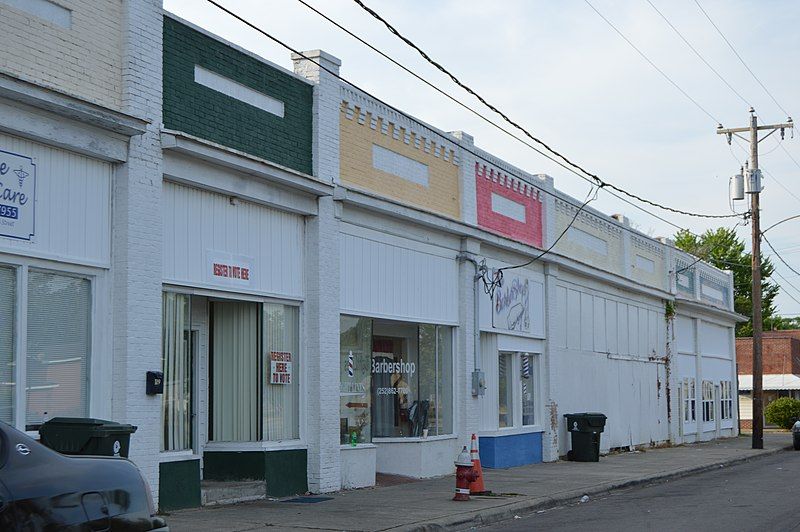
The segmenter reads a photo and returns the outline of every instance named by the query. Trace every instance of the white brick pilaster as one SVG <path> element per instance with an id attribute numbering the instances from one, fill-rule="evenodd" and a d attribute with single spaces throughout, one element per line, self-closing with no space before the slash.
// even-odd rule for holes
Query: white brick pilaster
<path id="1" fill-rule="evenodd" d="M 162 114 L 162 8 L 161 0 L 124 0 L 123 8 L 122 111 L 150 121 L 145 134 L 130 139 L 128 161 L 116 168 L 113 185 L 113 224 L 112 257 L 113 292 L 113 382 L 112 411 L 114 420 L 138 425 L 138 430 L 131 438 L 130 458 L 136 463 L 150 484 L 157 504 L 158 492 L 158 461 L 160 446 L 160 418 L 161 396 L 146 396 L 145 391 L 145 373 L 149 370 L 161 370 L 161 283 L 162 276 L 161 243 L 161 210 L 162 164 L 159 132 Z"/>
<path id="2" fill-rule="evenodd" d="M 306 393 L 309 490 L 313 492 L 328 492 L 340 489 L 341 483 L 339 437 L 339 416 L 340 367 L 339 338 L 339 221 L 335 216 L 336 207 L 332 196 L 325 196 L 318 199 L 319 211 L 318 216 L 306 218 L 306 283 L 305 316 L 307 379 Z"/>
<path id="3" fill-rule="evenodd" d="M 558 266 L 550 263 L 544 265 L 545 283 L 545 314 L 546 341 L 542 360 L 543 384 L 542 397 L 544 404 L 543 410 L 545 431 L 543 435 L 543 462 L 556 461 L 559 457 L 559 432 L 563 426 L 562 418 L 554 399 L 559 383 L 557 379 L 558 372 L 553 363 L 555 347 L 554 343 L 557 336 L 557 321 L 559 317 L 557 290 Z"/>
<path id="4" fill-rule="evenodd" d="M 475 344 L 474 340 L 475 326 L 474 294 L 475 280 L 475 268 L 472 259 L 480 262 L 480 241 L 464 238 L 461 243 L 461 255 L 472 260 L 464 260 L 459 263 L 459 322 L 461 326 L 457 329 L 456 374 L 456 399 L 459 442 L 463 445 L 469 445 L 469 439 L 472 433 L 477 433 L 480 425 L 481 401 L 485 401 L 487 397 L 473 397 L 471 392 L 472 388 L 472 374 L 475 367 Z M 478 357 L 480 353 L 478 348 Z"/>
<path id="5" fill-rule="evenodd" d="M 297 54 L 292 54 L 295 73 L 315 82 L 313 106 L 314 126 L 314 135 L 312 143 L 314 175 L 323 180 L 334 183 L 339 183 L 339 110 L 341 101 L 340 90 L 340 81 L 332 72 L 338 75 L 341 64 L 339 59 L 321 50 L 303 51 L 308 60 Z"/>
<path id="6" fill-rule="evenodd" d="M 468 224 L 477 225 L 477 199 L 475 169 L 476 158 L 473 154 L 475 146 L 473 137 L 464 131 L 455 131 L 450 134 L 458 139 L 459 148 L 458 153 L 459 161 L 459 172 L 461 207 L 461 220 Z"/>

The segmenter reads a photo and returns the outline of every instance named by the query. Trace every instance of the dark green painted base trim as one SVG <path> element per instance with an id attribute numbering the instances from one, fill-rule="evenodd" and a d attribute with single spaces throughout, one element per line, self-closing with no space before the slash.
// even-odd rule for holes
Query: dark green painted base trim
<path id="1" fill-rule="evenodd" d="M 244 451 L 240 452 L 226 451 L 205 451 L 204 456 L 204 469 L 203 474 L 205 479 L 219 481 L 250 480 L 266 480 L 266 494 L 277 497 L 306 493 L 308 489 L 307 478 L 307 452 L 304 448 L 295 450 L 263 451 Z"/>
<path id="2" fill-rule="evenodd" d="M 183 461 L 166 462 L 159 464 L 159 511 L 165 511 L 197 507 L 201 506 L 200 470 L 200 461 L 195 459 Z"/>

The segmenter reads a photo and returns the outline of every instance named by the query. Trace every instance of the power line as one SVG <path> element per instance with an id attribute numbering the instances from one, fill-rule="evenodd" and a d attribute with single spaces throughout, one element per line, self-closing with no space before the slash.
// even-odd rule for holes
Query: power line
<path id="1" fill-rule="evenodd" d="M 357 85 L 287 44 L 214 0 L 206 0 L 211 4 L 256 31 L 283 47 L 324 70 L 333 76 L 367 95 L 410 120 L 419 123 L 416 119 L 361 88 Z M 589 197 L 580 206 L 559 195 L 542 188 L 519 176 L 515 176 L 513 172 L 504 172 L 518 179 L 529 184 L 538 190 L 570 205 L 577 208 L 572 219 L 552 245 L 526 264 L 534 262 L 550 252 L 568 231 L 588 204 L 596 199 L 599 190 L 610 185 L 604 184 L 597 185 L 589 181 L 591 187 Z M 640 206 L 633 204 L 628 200 L 615 195 L 620 199 L 649 214 L 677 228 L 695 236 L 692 232 L 684 228 L 646 210 Z M 496 164 L 476 152 L 461 146 L 461 148 L 493 166 Z M 639 232 L 620 223 L 619 228 L 641 236 Z M 594 197 L 590 193 L 596 187 Z M 604 218 L 597 215 L 593 215 L 600 219 Z"/>
<path id="2" fill-rule="evenodd" d="M 471 88 L 462 82 L 452 73 L 442 65 L 433 59 L 415 43 L 406 37 L 374 10 L 367 6 L 360 0 L 354 0 L 360 7 L 376 19 L 383 23 L 388 30 L 410 47 L 417 51 L 427 62 L 449 77 L 454 83 L 476 98 L 484 105 L 526 136 L 568 164 L 594 180 L 595 184 L 615 190 L 636 200 L 664 210 L 688 216 L 717 219 L 724 218 L 733 218 L 742 216 L 738 214 L 724 215 L 712 215 L 689 212 L 662 205 L 637 195 L 604 180 L 597 175 L 587 170 L 553 148 L 530 132 L 488 101 Z"/>
<path id="3" fill-rule="evenodd" d="M 781 105 L 767 88 L 761 81 L 747 64 L 732 44 L 702 6 L 698 0 L 694 0 L 699 9 L 715 29 L 742 64 L 756 81 L 769 96 L 776 105 L 787 117 L 791 114 Z"/>
<path id="4" fill-rule="evenodd" d="M 705 65 L 744 103 L 749 107 L 751 107 L 750 103 L 731 84 L 715 69 L 685 37 L 670 21 L 653 3 L 651 0 L 647 0 L 648 4 L 653 8 L 681 39 Z"/>
<path id="5" fill-rule="evenodd" d="M 772 251 L 775 256 L 788 268 L 796 275 L 800 275 L 800 272 L 799 272 L 791 266 L 786 261 L 775 249 L 766 237 L 762 231 L 761 237 L 767 244 Z"/>
<path id="6" fill-rule="evenodd" d="M 584 0 L 587 5 L 603 20 L 629 45 L 649 64 L 673 86 L 700 110 L 718 124 L 722 122 L 713 115 L 690 95 L 659 67 L 639 48 L 606 17 L 588 0 Z"/>

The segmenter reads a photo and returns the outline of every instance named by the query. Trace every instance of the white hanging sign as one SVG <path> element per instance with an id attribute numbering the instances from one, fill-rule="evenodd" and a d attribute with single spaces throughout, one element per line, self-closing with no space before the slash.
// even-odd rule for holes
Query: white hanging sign
<path id="1" fill-rule="evenodd" d="M 34 235 L 35 217 L 35 172 L 36 168 L 32 158 L 0 150 L 0 236 L 30 241 Z"/>
<path id="2" fill-rule="evenodd" d="M 290 352 L 270 352 L 270 384 L 279 384 L 286 385 L 291 384 L 292 378 L 292 356 Z"/>

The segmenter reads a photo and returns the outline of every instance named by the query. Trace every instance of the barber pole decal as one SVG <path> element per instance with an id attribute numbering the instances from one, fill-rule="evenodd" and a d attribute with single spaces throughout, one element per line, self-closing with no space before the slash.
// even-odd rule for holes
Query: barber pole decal
<path id="1" fill-rule="evenodd" d="M 347 374 L 350 378 L 354 377 L 354 357 L 352 351 L 349 351 L 347 358 Z"/>

